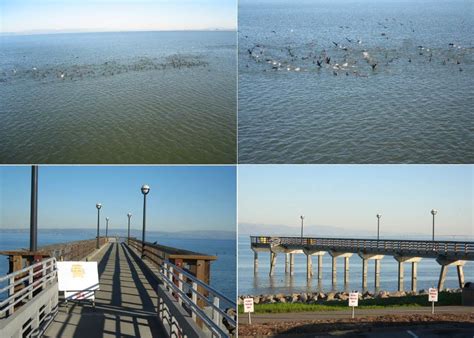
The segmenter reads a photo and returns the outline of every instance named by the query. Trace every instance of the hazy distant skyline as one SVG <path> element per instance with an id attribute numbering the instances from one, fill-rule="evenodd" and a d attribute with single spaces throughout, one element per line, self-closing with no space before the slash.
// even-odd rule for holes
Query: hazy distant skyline
<path id="1" fill-rule="evenodd" d="M 235 167 L 159 166 L 126 167 L 108 166 L 39 166 L 38 227 L 66 229 L 75 228 L 95 228 L 97 223 L 97 210 L 95 206 L 97 202 L 102 203 L 101 216 L 101 228 L 105 229 L 105 217 L 110 217 L 109 228 L 126 228 L 128 211 L 132 213 L 131 228 L 142 229 L 142 220 L 143 196 L 140 189 L 144 183 L 152 187 L 147 197 L 147 230 L 154 231 L 176 232 L 181 231 L 236 231 L 236 198 Z M 29 228 L 31 166 L 2 166 L 0 170 L 0 228 Z"/>
<path id="2" fill-rule="evenodd" d="M 264 166 L 240 165 L 238 171 L 239 194 L 238 199 L 239 210 L 238 214 L 239 224 L 246 224 L 247 228 L 254 226 L 257 232 L 259 225 L 275 225 L 294 229 L 296 237 L 299 233 L 300 223 L 300 215 L 305 215 L 305 228 L 313 234 L 318 231 L 311 228 L 320 225 L 326 227 L 343 228 L 352 233 L 360 231 L 361 236 L 372 236 L 376 227 L 376 214 L 381 212 L 381 232 L 396 233 L 413 233 L 431 235 L 432 216 L 430 212 L 433 208 L 437 209 L 435 233 L 443 236 L 452 235 L 474 236 L 474 212 L 473 189 L 474 167 L 469 165 L 458 166 L 444 165 L 376 165 L 364 166 L 360 165 L 332 166 L 319 165 L 313 166 Z"/>
<path id="3" fill-rule="evenodd" d="M 28 0 L 0 0 L 0 33 L 6 33 L 25 34 L 71 32 L 141 31 L 204 30 L 220 29 L 225 30 L 235 30 L 237 26 L 237 5 L 236 0 L 94 0 L 46 0 L 42 1 Z"/>

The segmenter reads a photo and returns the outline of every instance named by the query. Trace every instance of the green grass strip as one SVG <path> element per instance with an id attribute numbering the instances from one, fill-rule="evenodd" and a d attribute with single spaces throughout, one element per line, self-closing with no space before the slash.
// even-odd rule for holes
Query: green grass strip
<path id="1" fill-rule="evenodd" d="M 262 304 L 254 304 L 255 313 L 278 313 L 301 312 L 335 311 L 348 309 L 348 301 L 330 301 L 312 304 L 306 303 L 284 303 Z M 427 295 L 419 295 L 415 296 L 396 297 L 384 298 L 379 298 L 363 300 L 359 300 L 359 309 L 376 309 L 402 307 L 414 307 L 431 306 Z M 436 306 L 450 306 L 461 305 L 461 293 L 456 293 L 440 292 Z M 239 304 L 239 313 L 243 313 L 243 306 Z"/>

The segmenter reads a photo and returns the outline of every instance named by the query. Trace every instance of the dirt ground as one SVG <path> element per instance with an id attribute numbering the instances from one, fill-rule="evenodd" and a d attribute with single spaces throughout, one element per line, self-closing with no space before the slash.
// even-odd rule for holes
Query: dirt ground
<path id="1" fill-rule="evenodd" d="M 388 315 L 372 317 L 361 317 L 354 319 L 331 319 L 308 321 L 284 321 L 268 323 L 251 324 L 253 325 L 239 323 L 239 338 L 261 336 L 294 336 L 312 334 L 327 334 L 331 335 L 346 332 L 357 334 L 368 332 L 382 328 L 386 329 L 409 328 L 413 327 L 423 329 L 429 329 L 439 326 L 448 331 L 455 332 L 458 328 L 461 330 L 470 330 L 471 326 L 474 338 L 474 313 L 463 313 L 445 314 L 406 314 Z"/>

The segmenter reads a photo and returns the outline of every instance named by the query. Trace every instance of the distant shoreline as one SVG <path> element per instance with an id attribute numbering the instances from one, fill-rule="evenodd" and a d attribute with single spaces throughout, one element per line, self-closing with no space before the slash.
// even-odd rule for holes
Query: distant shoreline
<path id="1" fill-rule="evenodd" d="M 96 34 L 119 33 L 156 33 L 191 32 L 233 32 L 237 33 L 237 29 L 227 29 L 207 29 L 185 30 L 142 30 L 120 31 L 50 31 L 26 32 L 0 32 L 0 37 L 25 36 L 55 35 L 78 34 Z"/>

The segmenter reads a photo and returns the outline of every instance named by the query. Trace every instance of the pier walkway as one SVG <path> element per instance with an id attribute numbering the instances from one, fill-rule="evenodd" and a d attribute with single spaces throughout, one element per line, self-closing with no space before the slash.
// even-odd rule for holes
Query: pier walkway
<path id="1" fill-rule="evenodd" d="M 157 281 L 145 271 L 136 263 L 128 250 L 120 243 L 109 243 L 93 260 L 98 262 L 100 289 L 96 294 L 96 301 L 95 308 L 87 302 L 70 302 L 67 307 L 64 302 L 60 302 L 58 313 L 45 333 L 44 337 L 166 337 L 166 333 L 156 314 L 157 294 L 156 296 Z"/>
<path id="2" fill-rule="evenodd" d="M 1 255 L 9 256 L 10 272 L 4 276 L 0 276 L 0 337 L 11 337 L 18 338 L 43 336 L 48 337 L 174 337 L 201 338 L 230 338 L 235 336 L 236 326 L 236 302 L 210 285 L 211 275 L 211 263 L 218 257 L 137 240 L 133 238 L 108 237 L 46 246 L 33 252 L 21 250 L 13 251 L 0 251 Z M 59 288 L 57 261 L 97 261 L 99 288 L 95 293 L 95 303 L 88 300 L 66 300 Z"/>

